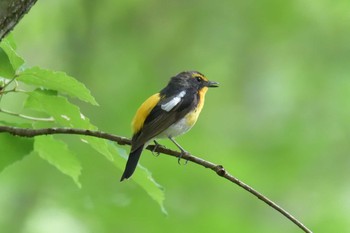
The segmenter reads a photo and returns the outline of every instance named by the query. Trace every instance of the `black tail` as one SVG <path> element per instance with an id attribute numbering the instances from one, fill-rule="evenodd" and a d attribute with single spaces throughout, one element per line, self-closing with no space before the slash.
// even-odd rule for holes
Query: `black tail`
<path id="1" fill-rule="evenodd" d="M 124 172 L 120 180 L 121 181 L 122 181 L 131 177 L 135 170 L 141 154 L 143 149 L 144 144 L 138 148 L 130 153 L 128 158 Z"/>

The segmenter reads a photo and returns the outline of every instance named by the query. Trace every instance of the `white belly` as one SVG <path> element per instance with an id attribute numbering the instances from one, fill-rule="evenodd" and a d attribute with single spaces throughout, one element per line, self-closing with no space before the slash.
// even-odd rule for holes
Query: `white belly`
<path id="1" fill-rule="evenodd" d="M 192 125 L 188 124 L 186 117 L 184 117 L 184 118 L 170 126 L 170 127 L 157 136 L 157 138 L 172 137 L 176 137 L 185 133 L 191 129 Z"/>

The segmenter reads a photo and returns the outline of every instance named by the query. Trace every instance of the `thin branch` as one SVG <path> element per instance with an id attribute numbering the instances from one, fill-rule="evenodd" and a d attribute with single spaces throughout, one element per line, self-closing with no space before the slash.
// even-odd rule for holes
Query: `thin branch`
<path id="1" fill-rule="evenodd" d="M 14 77 L 10 80 L 6 82 L 6 79 L 3 80 L 5 81 L 3 86 L 1 87 L 0 94 L 0 103 L 2 99 L 2 97 L 9 91 L 5 91 L 8 86 L 13 82 L 15 81 L 15 88 L 12 90 L 15 90 L 18 85 L 18 84 L 15 80 L 17 76 L 18 75 L 14 75 Z"/>
<path id="2" fill-rule="evenodd" d="M 45 118 L 41 118 L 29 116 L 23 114 L 11 112 L 12 111 L 5 110 L 0 108 L 0 112 L 2 112 L 2 113 L 10 115 L 15 116 L 29 120 L 37 121 L 41 121 L 50 122 L 54 121 L 54 118 L 53 117 Z"/>
<path id="3" fill-rule="evenodd" d="M 244 183 L 226 171 L 222 165 L 218 165 L 195 156 L 188 154 L 183 154 L 182 158 L 212 170 L 218 175 L 234 183 L 245 190 L 264 202 L 271 207 L 279 212 L 295 224 L 306 233 L 312 233 L 312 231 L 306 227 L 306 226 L 285 210 L 262 194 L 257 191 L 248 185 Z M 95 131 L 79 129 L 67 128 L 54 128 L 32 129 L 27 129 L 14 127 L 4 126 L 0 126 L 0 133 L 6 132 L 16 136 L 27 137 L 33 137 L 41 135 L 58 134 L 71 134 L 84 135 L 96 137 L 105 139 L 116 142 L 120 145 L 131 145 L 131 140 L 127 138 L 99 131 Z M 146 149 L 176 157 L 179 157 L 181 153 L 176 151 L 171 150 L 163 147 L 156 147 L 156 149 L 154 145 L 149 145 Z"/>
<path id="4" fill-rule="evenodd" d="M 8 87 L 12 82 L 14 82 L 17 77 L 17 75 L 14 75 L 14 77 L 10 79 L 10 80 L 6 82 L 6 79 L 4 79 L 5 81 L 5 83 L 3 87 L 2 88 L 4 89 Z M 15 85 L 15 89 L 18 85 L 18 84 L 16 81 Z"/>

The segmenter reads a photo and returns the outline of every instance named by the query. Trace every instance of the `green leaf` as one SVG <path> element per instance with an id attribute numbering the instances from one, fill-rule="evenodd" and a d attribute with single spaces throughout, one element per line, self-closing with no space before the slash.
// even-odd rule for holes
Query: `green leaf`
<path id="1" fill-rule="evenodd" d="M 66 94 L 72 97 L 75 97 L 83 101 L 90 103 L 94 105 L 98 105 L 94 98 L 84 84 L 81 83 L 72 77 L 63 72 L 58 72 L 44 69 L 37 67 L 31 67 L 33 68 L 26 69 L 18 74 L 17 80 L 28 84 L 37 86 L 52 90 L 56 90 L 61 93 Z"/>
<path id="2" fill-rule="evenodd" d="M 114 158 L 113 153 L 110 149 L 110 147 L 109 142 L 104 139 L 93 137 L 85 136 L 81 136 L 81 140 L 86 143 L 90 146 L 96 151 L 103 155 L 110 161 L 114 161 Z"/>
<path id="3" fill-rule="evenodd" d="M 138 164 L 138 168 L 131 179 L 136 182 L 142 189 L 144 189 L 149 196 L 158 203 L 163 213 L 168 214 L 164 206 L 164 201 L 165 197 L 164 190 L 153 178 L 151 173 L 144 167 Z M 124 169 L 127 157 L 126 151 L 118 147 L 113 143 L 105 140 L 94 138 L 87 138 L 86 142 L 94 149 L 99 152 L 103 154 L 108 158 L 111 156 L 110 160 L 117 169 L 121 171 Z M 97 141 L 90 141 L 95 140 Z"/>
<path id="4" fill-rule="evenodd" d="M 13 49 L 14 50 L 18 49 L 17 48 L 17 46 L 14 40 L 13 34 L 11 33 L 9 33 L 3 40 L 5 39 Z"/>
<path id="5" fill-rule="evenodd" d="M 0 49 L 0 76 L 8 79 L 13 78 L 15 74 L 15 70 L 14 70 L 8 57 L 4 50 L 1 47 Z"/>
<path id="6" fill-rule="evenodd" d="M 23 58 L 19 56 L 15 50 L 16 48 L 16 46 L 12 37 L 13 36 L 6 36 L 8 37 L 4 38 L 0 44 L 0 46 L 4 51 L 7 55 L 14 71 L 18 70 L 24 63 L 24 62 Z"/>
<path id="7" fill-rule="evenodd" d="M 8 166 L 22 159 L 27 155 L 33 150 L 33 144 L 34 140 L 29 138 L 24 138 L 13 136 L 9 134 L 5 133 L 1 133 L 0 136 L 0 171 L 1 171 Z"/>
<path id="8" fill-rule="evenodd" d="M 55 122 L 63 126 L 70 127 L 80 128 L 85 129 L 96 129 L 96 127 L 91 124 L 88 118 L 81 113 L 79 108 L 68 101 L 66 97 L 54 95 L 54 93 L 50 91 L 35 90 L 35 91 L 28 93 L 28 97 L 23 107 L 46 113 L 54 118 Z"/>
<path id="9" fill-rule="evenodd" d="M 138 166 L 137 170 L 133 175 L 131 179 L 137 183 L 143 189 L 147 192 L 147 194 L 159 204 L 163 213 L 167 215 L 167 212 L 164 206 L 164 204 L 165 196 L 163 187 L 158 184 L 153 178 L 151 172 L 141 165 L 139 163 Z M 114 165 L 120 169 L 124 168 L 124 165 L 128 156 L 125 150 L 115 147 L 118 151 L 120 155 L 118 160 L 115 156 Z M 124 164 L 122 168 L 120 166 L 120 164 Z M 121 156 L 122 157 L 123 157 L 122 161 L 120 161 Z"/>
<path id="10" fill-rule="evenodd" d="M 63 126 L 85 129 L 97 130 L 97 127 L 91 124 L 88 118 L 87 118 L 81 114 L 79 108 L 72 104 L 65 98 L 61 96 L 56 96 L 49 92 L 37 90 L 28 94 L 28 98 L 25 107 L 44 112 L 55 118 L 56 122 Z M 103 139 L 86 136 L 80 136 L 81 140 L 106 157 L 109 161 L 113 162 L 114 166 L 121 171 L 124 169 L 125 163 L 125 159 L 127 156 L 125 151 L 120 149 L 112 143 Z M 152 177 L 150 172 L 139 164 L 137 172 L 134 174 L 132 179 L 144 189 L 160 206 L 163 212 L 166 213 L 163 202 L 164 202 L 164 193 L 163 189 Z"/>
<path id="11" fill-rule="evenodd" d="M 81 173 L 81 167 L 80 163 L 73 153 L 73 152 L 68 149 L 67 145 L 63 142 L 53 138 L 52 136 L 39 136 L 35 138 L 34 145 L 34 150 L 38 153 L 40 157 L 47 161 L 54 166 L 63 173 L 71 177 L 79 188 L 81 188 L 81 185 L 78 179 Z"/>
<path id="12" fill-rule="evenodd" d="M 54 118 L 56 122 L 63 126 L 76 128 L 93 130 L 97 130 L 97 127 L 90 123 L 89 119 L 83 115 L 78 107 L 72 104 L 65 98 L 61 96 L 52 95 L 51 92 L 37 90 L 28 94 L 27 100 L 24 107 L 47 113 Z M 85 136 L 81 136 L 82 141 L 86 142 L 91 146 L 97 151 L 105 156 L 108 160 L 112 161 L 113 157 L 108 149 L 108 145 L 106 140 L 92 137 Z"/>
<path id="13" fill-rule="evenodd" d="M 79 128 L 82 129 L 97 130 L 97 127 L 90 123 L 89 119 L 83 115 L 78 107 L 72 104 L 65 98 L 61 96 L 56 96 L 46 91 L 41 91 L 37 90 L 28 94 L 27 100 L 25 104 L 25 107 L 29 108 L 46 113 L 50 116 L 54 117 L 55 121 L 61 125 L 67 127 Z M 113 156 L 108 148 L 108 143 L 106 140 L 87 136 L 80 136 L 82 140 L 90 145 L 94 149 L 105 156 L 108 160 L 113 161 Z"/>

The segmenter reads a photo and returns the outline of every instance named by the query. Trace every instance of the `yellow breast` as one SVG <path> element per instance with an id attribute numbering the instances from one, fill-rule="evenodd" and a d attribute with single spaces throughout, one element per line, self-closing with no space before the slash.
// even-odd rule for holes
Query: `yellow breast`
<path id="1" fill-rule="evenodd" d="M 142 128 L 146 118 L 154 107 L 159 101 L 160 100 L 160 96 L 158 92 L 147 99 L 139 108 L 136 113 L 134 118 L 132 122 L 132 127 L 134 135 L 136 133 Z"/>
<path id="2" fill-rule="evenodd" d="M 195 124 L 202 109 L 204 105 L 205 99 L 205 95 L 208 89 L 207 87 L 203 87 L 199 92 L 199 99 L 197 107 L 191 112 L 189 113 L 185 116 L 187 124 L 188 124 L 192 126 Z"/>

